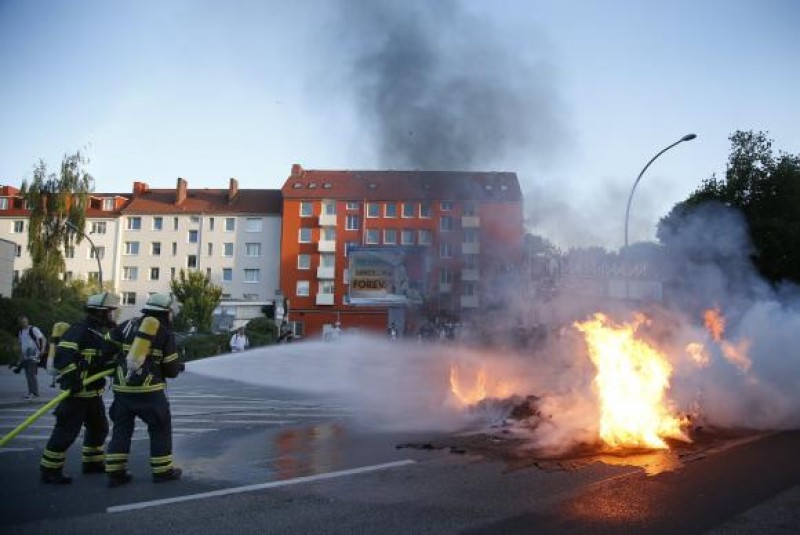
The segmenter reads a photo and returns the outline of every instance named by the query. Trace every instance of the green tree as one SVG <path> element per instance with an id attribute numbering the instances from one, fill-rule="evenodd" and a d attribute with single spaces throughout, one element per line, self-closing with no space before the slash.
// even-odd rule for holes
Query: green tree
<path id="1" fill-rule="evenodd" d="M 172 279 L 170 283 L 171 292 L 181 304 L 180 318 L 185 322 L 186 327 L 194 328 L 199 332 L 210 332 L 212 323 L 212 313 L 219 303 L 222 292 L 222 288 L 211 283 L 210 278 L 205 274 L 199 271 L 187 271 L 182 269 L 176 278 Z"/>
<path id="2" fill-rule="evenodd" d="M 753 259 L 757 268 L 764 277 L 773 282 L 785 279 L 800 283 L 800 156 L 781 152 L 776 156 L 773 152 L 771 139 L 764 132 L 738 131 L 730 136 L 731 148 L 724 179 L 713 176 L 705 181 L 685 200 L 677 204 L 659 224 L 658 235 L 661 242 L 668 246 L 670 237 L 674 236 L 688 214 L 698 206 L 709 201 L 715 201 L 741 210 L 747 220 L 755 251 Z"/>
<path id="3" fill-rule="evenodd" d="M 85 224 L 85 212 L 89 202 L 89 194 L 93 188 L 93 179 L 86 169 L 88 161 L 79 151 L 72 155 L 64 155 L 59 173 L 50 173 L 42 159 L 34 168 L 33 178 L 30 184 L 23 182 L 21 192 L 30 210 L 28 230 L 28 245 L 33 267 L 25 271 L 15 290 L 16 296 L 44 299 L 59 299 L 65 287 L 61 277 L 66 265 L 63 252 L 66 247 L 82 241 L 83 236 L 68 227 L 69 223 L 82 230 Z"/>

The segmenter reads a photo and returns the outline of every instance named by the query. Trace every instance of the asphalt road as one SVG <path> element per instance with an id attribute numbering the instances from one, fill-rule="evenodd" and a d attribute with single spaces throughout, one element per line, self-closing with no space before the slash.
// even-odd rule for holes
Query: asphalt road
<path id="1" fill-rule="evenodd" d="M 177 463 L 187 471 L 184 480 L 156 486 L 149 481 L 147 432 L 137 429 L 132 452 L 133 484 L 117 489 L 106 489 L 104 476 L 79 474 L 79 448 L 70 449 L 68 469 L 77 478 L 72 485 L 57 488 L 38 483 L 38 460 L 53 421 L 49 415 L 0 452 L 0 525 L 3 533 L 234 533 L 450 533 L 467 531 L 482 533 L 700 533 L 713 529 L 715 534 L 776 532 L 797 533 L 800 527 L 797 487 L 800 483 L 800 431 L 777 434 L 709 455 L 678 470 L 649 477 L 636 468 L 593 464 L 574 471 L 543 471 L 533 468 L 509 471 L 505 465 L 471 456 L 395 448 L 398 443 L 423 440 L 430 436 L 371 432 L 353 424 L 353 410 L 334 400 L 185 374 L 170 387 Z M 0 408 L 0 427 L 4 433 L 31 411 L 26 406 Z M 210 491 L 225 495 L 197 497 Z M 165 498 L 184 501 L 164 503 Z"/>

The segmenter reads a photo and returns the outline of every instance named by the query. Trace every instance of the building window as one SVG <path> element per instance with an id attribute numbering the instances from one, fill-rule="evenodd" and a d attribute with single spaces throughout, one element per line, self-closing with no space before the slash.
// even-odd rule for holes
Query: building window
<path id="1" fill-rule="evenodd" d="M 74 275 L 72 271 L 66 271 L 64 274 L 64 281 L 66 282 L 70 282 L 74 279 Z M 15 271 L 15 276 L 17 272 L 18 271 Z"/>
<path id="2" fill-rule="evenodd" d="M 462 295 L 471 297 L 476 295 L 476 287 L 475 283 L 471 282 L 463 282 L 462 285 Z"/>
<path id="3" fill-rule="evenodd" d="M 245 243 L 245 252 L 246 256 L 251 257 L 261 257 L 261 243 Z"/>
<path id="4" fill-rule="evenodd" d="M 452 284 L 452 271 L 448 269 L 445 268 L 440 270 L 440 283 L 443 284 Z"/>
<path id="5" fill-rule="evenodd" d="M 26 222 L 17 220 L 13 222 L 13 232 L 16 233 L 24 233 L 25 223 Z"/>
<path id="6" fill-rule="evenodd" d="M 347 268 L 346 267 L 343 271 L 343 277 L 342 281 L 345 285 L 349 284 L 349 269 Z"/>
<path id="7" fill-rule="evenodd" d="M 453 218 L 450 216 L 442 216 L 440 220 L 440 231 L 453 231 Z"/>
<path id="8" fill-rule="evenodd" d="M 174 279 L 176 274 L 176 269 L 175 267 L 171 267 L 170 270 L 170 275 L 171 279 Z"/>
<path id="9" fill-rule="evenodd" d="M 90 234 L 106 234 L 107 230 L 107 222 L 92 222 L 91 227 Z"/>
<path id="10" fill-rule="evenodd" d="M 122 279 L 125 280 L 134 281 L 138 279 L 138 267 L 132 266 L 124 266 L 123 269 Z"/>
<path id="11" fill-rule="evenodd" d="M 87 274 L 87 281 L 91 283 L 94 282 L 98 282 L 99 280 L 99 272 L 95 271 L 89 271 Z"/>
<path id="12" fill-rule="evenodd" d="M 440 209 L 443 211 L 448 211 L 452 210 L 452 202 L 450 201 L 442 201 L 440 204 Z"/>
<path id="13" fill-rule="evenodd" d="M 430 218 L 431 216 L 431 203 L 426 201 L 427 202 L 421 202 L 420 205 L 420 217 L 423 218 Z"/>
<path id="14" fill-rule="evenodd" d="M 18 283 L 19 282 L 20 274 L 19 270 L 14 270 L 13 273 L 13 281 L 14 283 Z M 67 272 L 70 273 L 72 272 Z"/>
<path id="15" fill-rule="evenodd" d="M 389 218 L 397 218 L 397 204 L 393 202 L 385 203 L 384 217 Z"/>
<path id="16" fill-rule="evenodd" d="M 178 230 L 179 226 L 179 219 L 178 217 L 174 217 L 173 220 L 173 224 L 174 230 Z"/>
<path id="17" fill-rule="evenodd" d="M 393 245 L 397 243 L 397 231 L 394 229 L 384 229 L 384 244 Z"/>
<path id="18" fill-rule="evenodd" d="M 222 271 L 222 278 L 223 282 L 232 282 L 233 269 L 231 268 L 223 268 Z"/>
<path id="19" fill-rule="evenodd" d="M 422 229 L 424 230 L 419 230 L 418 237 L 418 243 L 421 245 L 430 245 L 432 242 L 432 234 L 430 230 Z"/>
<path id="20" fill-rule="evenodd" d="M 188 242 L 191 243 L 197 243 L 199 234 L 198 235 L 198 230 L 189 230 L 188 235 Z"/>
<path id="21" fill-rule="evenodd" d="M 65 249 L 65 258 L 71 259 L 74 258 L 75 254 L 75 247 L 73 246 L 66 246 Z"/>
<path id="22" fill-rule="evenodd" d="M 243 300 L 248 301 L 258 301 L 260 297 L 258 293 L 244 293 L 243 296 Z"/>
<path id="23" fill-rule="evenodd" d="M 323 213 L 326 215 L 333 216 L 337 215 L 336 206 L 336 205 L 335 201 L 327 201 L 323 203 Z"/>
<path id="24" fill-rule="evenodd" d="M 232 242 L 228 242 L 223 244 L 223 257 L 233 257 L 234 253 L 234 245 Z"/>
<path id="25" fill-rule="evenodd" d="M 212 256 L 213 254 L 213 243 L 209 242 L 207 245 L 207 256 Z"/>
<path id="26" fill-rule="evenodd" d="M 195 224 L 199 224 L 200 220 L 199 216 L 193 215 L 194 216 L 190 216 L 190 223 Z"/>
<path id="27" fill-rule="evenodd" d="M 416 203 L 408 202 L 402 204 L 402 218 L 413 218 L 415 215 L 415 211 Z"/>
<path id="28" fill-rule="evenodd" d="M 327 294 L 329 295 L 334 293 L 334 281 L 329 280 L 319 281 L 319 287 L 318 294 Z"/>
<path id="29" fill-rule="evenodd" d="M 17 257 L 21 257 L 22 250 L 22 246 L 20 245 L 16 245 L 15 250 L 15 256 Z"/>
<path id="30" fill-rule="evenodd" d="M 471 202 L 465 202 L 463 206 L 463 215 L 466 216 L 475 216 L 477 212 L 477 208 L 475 203 L 470 201 Z"/>
<path id="31" fill-rule="evenodd" d="M 249 283 L 256 283 L 260 282 L 260 269 L 244 269 L 244 282 Z"/>
<path id="32" fill-rule="evenodd" d="M 90 247 L 89 252 L 89 258 L 94 259 L 99 258 L 101 261 L 104 257 L 105 249 L 104 245 L 99 247 Z"/>
<path id="33" fill-rule="evenodd" d="M 311 217 L 313 214 L 313 204 L 310 202 L 300 202 L 299 212 L 301 217 Z"/>
<path id="34" fill-rule="evenodd" d="M 124 253 L 122 254 L 129 255 L 139 255 L 139 242 L 137 241 L 135 242 L 124 242 Z"/>
<path id="35" fill-rule="evenodd" d="M 452 258 L 453 254 L 453 248 L 451 243 L 447 242 L 440 242 L 440 258 Z"/>
<path id="36" fill-rule="evenodd" d="M 477 264 L 477 255 L 464 255 L 464 268 L 467 269 L 472 269 L 476 268 Z"/>
<path id="37" fill-rule="evenodd" d="M 367 218 L 376 218 L 380 217 L 380 203 L 367 203 Z"/>
<path id="38" fill-rule="evenodd" d="M 161 231 L 163 228 L 163 217 L 157 216 L 159 217 L 153 217 L 153 224 L 152 226 L 153 230 Z"/>
<path id="39" fill-rule="evenodd" d="M 197 260 L 197 256 L 195 255 L 188 255 L 187 258 L 187 268 L 191 269 L 195 269 L 198 265 Z"/>
<path id="40" fill-rule="evenodd" d="M 9 206 L 9 200 L 7 197 L 3 197 L 1 198 L 0 199 L 0 210 L 7 210 Z"/>
<path id="41" fill-rule="evenodd" d="M 297 258 L 298 258 L 297 268 L 301 270 L 305 270 L 310 269 L 311 265 L 311 256 L 308 254 L 299 254 Z"/>
<path id="42" fill-rule="evenodd" d="M 311 243 L 312 234 L 310 228 L 300 228 L 299 231 L 299 243 Z"/>
<path id="43" fill-rule="evenodd" d="M 246 218 L 246 232 L 261 232 L 262 230 L 263 222 L 262 218 Z"/>
<path id="44" fill-rule="evenodd" d="M 231 232 L 235 230 L 235 218 L 229 217 L 230 218 L 225 218 L 225 231 L 227 232 Z"/>
<path id="45" fill-rule="evenodd" d="M 172 242 L 172 255 L 175 256 L 177 255 L 177 242 Z"/>
<path id="46" fill-rule="evenodd" d="M 141 228 L 141 217 L 128 217 L 127 220 L 127 230 L 140 230 Z"/>
<path id="47" fill-rule="evenodd" d="M 346 230 L 351 231 L 360 229 L 360 217 L 357 215 L 347 215 L 346 220 Z"/>
<path id="48" fill-rule="evenodd" d="M 353 210 L 358 210 L 359 208 L 359 203 L 355 201 L 348 201 L 346 204 L 346 210 L 350 211 Z"/>
<path id="49" fill-rule="evenodd" d="M 122 305 L 127 306 L 131 306 L 136 304 L 136 292 L 122 292 Z"/>
<path id="50" fill-rule="evenodd" d="M 414 237 L 414 231 L 409 229 L 404 229 L 401 233 L 401 245 L 414 245 L 415 242 Z"/>
<path id="51" fill-rule="evenodd" d="M 209 230 L 212 231 L 214 230 L 215 224 L 215 219 L 214 217 L 210 217 L 209 220 Z"/>
<path id="52" fill-rule="evenodd" d="M 476 229 L 464 229 L 464 236 L 463 241 L 466 243 L 476 243 L 479 241 L 478 237 L 478 233 Z"/>
<path id="53" fill-rule="evenodd" d="M 160 276 L 160 268 L 158 267 L 151 267 L 150 270 L 150 280 L 159 280 Z"/>
<path id="54" fill-rule="evenodd" d="M 377 229 L 368 229 L 366 232 L 366 240 L 365 240 L 367 244 L 378 244 L 380 237 L 380 231 Z"/>
<path id="55" fill-rule="evenodd" d="M 322 254 L 320 257 L 320 265 L 323 267 L 335 267 L 335 255 L 331 254 Z"/>
<path id="56" fill-rule="evenodd" d="M 297 281 L 296 286 L 296 296 L 309 296 L 310 286 L 309 281 Z"/>
<path id="57" fill-rule="evenodd" d="M 335 241 L 336 239 L 336 229 L 333 227 L 325 227 L 323 230 L 323 240 L 326 241 Z"/>

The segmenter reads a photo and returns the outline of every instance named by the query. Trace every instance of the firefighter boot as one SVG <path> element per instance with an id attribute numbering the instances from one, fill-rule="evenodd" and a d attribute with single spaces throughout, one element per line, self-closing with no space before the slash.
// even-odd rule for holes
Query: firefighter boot
<path id="1" fill-rule="evenodd" d="M 99 462 L 84 462 L 82 466 L 82 474 L 88 474 L 105 473 L 105 467 L 103 461 Z"/>
<path id="2" fill-rule="evenodd" d="M 108 487 L 111 488 L 122 486 L 128 483 L 132 480 L 132 475 L 126 471 L 119 471 L 115 472 L 109 472 L 108 474 L 109 478 L 108 483 Z"/>
<path id="3" fill-rule="evenodd" d="M 173 468 L 168 471 L 163 473 L 153 474 L 152 478 L 154 483 L 161 483 L 171 481 L 180 480 L 183 471 L 179 468 Z"/>
<path id="4" fill-rule="evenodd" d="M 64 474 L 61 469 L 44 469 L 44 467 L 41 471 L 41 479 L 42 483 L 49 484 L 72 484 L 72 477 Z"/>

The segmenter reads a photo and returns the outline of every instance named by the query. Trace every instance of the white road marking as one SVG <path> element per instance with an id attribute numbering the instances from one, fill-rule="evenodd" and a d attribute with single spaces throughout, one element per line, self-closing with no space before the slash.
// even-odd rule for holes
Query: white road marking
<path id="1" fill-rule="evenodd" d="M 205 423 L 228 424 L 253 424 L 276 425 L 293 424 L 297 422 L 294 420 L 244 420 L 214 419 L 176 418 L 172 420 L 174 424 L 178 423 L 183 424 Z"/>
<path id="2" fill-rule="evenodd" d="M 322 480 L 377 471 L 414 464 L 415 460 L 407 459 L 404 460 L 325 473 L 291 479 L 224 489 L 189 495 L 180 496 L 158 500 L 147 501 L 109 507 L 106 513 L 116 513 L 175 503 L 183 502 L 255 491 L 282 487 Z"/>
<path id="3" fill-rule="evenodd" d="M 0 453 L 21 452 L 27 451 L 31 451 L 34 449 L 32 448 L 22 448 L 10 447 L 12 448 L 7 447 L 4 447 L 0 448 Z"/>

